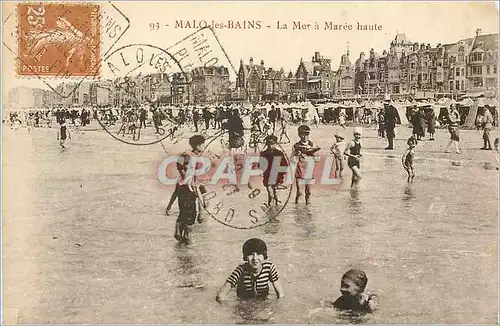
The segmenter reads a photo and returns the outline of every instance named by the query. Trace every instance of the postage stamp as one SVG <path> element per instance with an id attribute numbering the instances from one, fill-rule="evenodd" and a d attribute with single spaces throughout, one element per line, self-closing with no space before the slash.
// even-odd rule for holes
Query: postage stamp
<path id="1" fill-rule="evenodd" d="M 101 61 L 114 47 L 130 28 L 130 20 L 113 2 L 83 3 L 24 2 L 17 4 L 3 4 L 4 16 L 2 23 L 2 29 L 9 32 L 3 35 L 2 45 L 15 57 L 16 64 L 15 69 L 15 78 L 34 79 L 39 79 L 43 85 L 63 99 L 68 99 L 85 80 L 94 80 L 100 76 Z M 65 87 L 57 87 L 63 82 L 67 82 Z"/>
<path id="2" fill-rule="evenodd" d="M 18 21 L 19 25 L 18 34 L 18 74 L 31 76 L 37 74 L 41 76 L 79 76 L 98 75 L 100 56 L 100 6 L 96 4 L 78 4 L 72 3 L 54 4 L 42 2 L 38 4 L 30 3 L 24 3 L 18 4 Z"/>

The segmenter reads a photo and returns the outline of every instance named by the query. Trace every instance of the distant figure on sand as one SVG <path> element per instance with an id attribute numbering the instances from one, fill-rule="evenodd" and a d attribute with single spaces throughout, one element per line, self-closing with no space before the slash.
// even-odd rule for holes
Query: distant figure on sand
<path id="1" fill-rule="evenodd" d="M 60 142 L 60 146 L 61 146 L 63 150 L 66 149 L 65 142 L 67 138 L 71 139 L 71 135 L 68 128 L 67 127 L 65 121 L 61 121 L 59 130 L 57 136 L 57 140 L 61 141 Z"/>

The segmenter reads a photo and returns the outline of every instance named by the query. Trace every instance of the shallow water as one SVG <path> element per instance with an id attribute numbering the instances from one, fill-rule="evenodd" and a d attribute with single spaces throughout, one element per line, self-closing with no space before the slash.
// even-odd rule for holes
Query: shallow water
<path id="1" fill-rule="evenodd" d="M 190 246 L 178 245 L 172 236 L 177 211 L 176 204 L 167 218 L 163 213 L 172 189 L 166 189 L 155 180 L 155 168 L 164 155 L 160 146 L 129 146 L 118 142 L 101 132 L 89 132 L 74 135 L 67 151 L 61 153 L 55 140 L 55 130 L 40 129 L 30 136 L 23 130 L 5 131 L 4 142 L 4 292 L 6 305 L 15 308 L 18 322 L 29 323 L 277 323 L 496 323 L 498 315 L 498 265 L 497 261 L 498 171 L 482 169 L 471 157 L 460 158 L 461 167 L 440 161 L 432 154 L 417 162 L 417 178 L 409 186 L 400 165 L 400 153 L 390 155 L 374 150 L 382 140 L 366 138 L 366 148 L 375 154 L 362 162 L 363 179 L 358 189 L 349 189 L 350 170 L 344 171 L 347 179 L 338 189 L 313 189 L 313 201 L 311 205 L 289 203 L 276 221 L 259 228 L 244 230 L 228 228 L 211 219 L 197 226 Z M 277 266 L 286 294 L 283 300 L 276 301 L 273 295 L 265 301 L 239 302 L 234 294 L 223 304 L 215 303 L 215 294 L 234 268 L 241 262 L 241 244 L 250 237 L 262 237 L 268 244 L 270 258 Z M 332 309 L 329 302 L 339 296 L 340 276 L 350 268 L 363 269 L 369 278 L 367 290 L 380 296 L 380 308 L 375 313 L 358 317 L 341 314 Z"/>

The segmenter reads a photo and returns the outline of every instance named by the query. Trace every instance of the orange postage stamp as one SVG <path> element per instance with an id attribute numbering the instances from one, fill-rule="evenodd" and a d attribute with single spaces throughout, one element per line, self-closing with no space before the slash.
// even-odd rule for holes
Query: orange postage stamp
<path id="1" fill-rule="evenodd" d="M 100 6 L 96 4 L 52 3 L 24 3 L 18 4 L 18 58 L 17 73 L 21 76 L 45 76 L 65 78 L 70 77 L 97 76 L 99 72 L 100 62 Z"/>

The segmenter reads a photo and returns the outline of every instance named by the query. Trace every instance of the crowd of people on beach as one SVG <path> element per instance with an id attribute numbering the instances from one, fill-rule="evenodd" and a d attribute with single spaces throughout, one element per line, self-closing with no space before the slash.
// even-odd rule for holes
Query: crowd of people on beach
<path id="1" fill-rule="evenodd" d="M 296 191 L 295 204 L 299 203 L 303 194 L 307 206 L 311 200 L 311 186 L 306 182 L 305 165 L 308 158 L 313 158 L 321 149 L 311 138 L 311 127 L 332 122 L 340 126 L 339 130 L 345 131 L 347 126 L 353 126 L 352 139 L 348 140 L 342 132 L 336 132 L 330 150 L 334 158 L 335 178 L 344 178 L 344 160 L 351 171 L 351 187 L 358 185 L 362 178 L 361 169 L 363 127 L 378 129 L 378 137 L 387 139 L 387 151 L 395 150 L 396 126 L 401 123 L 401 111 L 388 99 L 383 102 L 383 107 L 375 110 L 356 110 L 348 114 L 343 110 L 333 110 L 328 119 L 321 115 L 308 111 L 299 113 L 295 110 L 273 105 L 267 111 L 230 104 L 211 107 L 201 106 L 189 108 L 160 106 L 57 109 L 22 112 L 12 111 L 7 117 L 12 129 L 17 125 L 25 125 L 29 128 L 52 127 L 53 117 L 58 125 L 57 138 L 62 149 L 66 149 L 66 140 L 71 138 L 70 128 L 84 127 L 96 120 L 106 127 L 115 126 L 122 137 L 135 134 L 137 130 L 151 129 L 154 135 L 163 135 L 161 131 L 166 124 L 173 123 L 176 129 L 189 128 L 190 133 L 189 142 L 190 148 L 182 153 L 176 167 L 181 177 L 185 177 L 190 159 L 203 154 L 208 130 L 221 131 L 228 136 L 223 144 L 230 154 L 245 153 L 251 148 L 268 162 L 280 162 L 283 166 L 296 161 L 295 180 Z M 267 245 L 262 239 L 252 238 L 245 242 L 242 249 L 243 262 L 233 270 L 216 295 L 216 300 L 220 302 L 226 300 L 231 290 L 235 290 L 238 298 L 259 298 L 268 296 L 272 285 L 278 299 L 284 297 L 284 290 L 277 268 L 269 258 Z M 463 119 L 456 102 L 451 101 L 445 112 L 438 117 L 430 104 L 408 106 L 405 117 L 412 125 L 412 134 L 407 141 L 407 147 L 401 158 L 403 168 L 407 174 L 407 182 L 411 182 L 415 176 L 414 162 L 418 143 L 423 141 L 427 130 L 429 141 L 435 140 L 436 125 L 447 126 L 450 136 L 446 153 L 452 145 L 459 155 L 460 125 Z M 190 244 L 192 230 L 196 222 L 203 223 L 202 209 L 209 206 L 200 200 L 196 193 L 207 193 L 203 185 L 196 191 L 193 184 L 178 182 L 166 208 L 167 217 L 173 205 L 177 201 L 179 210 L 175 225 L 174 238 L 181 243 Z M 368 280 L 364 271 L 353 269 L 346 272 L 341 279 L 340 297 L 332 302 L 334 307 L 342 310 L 370 312 L 378 308 L 378 296 L 364 293 Z M 479 107 L 475 126 L 483 131 L 484 150 L 492 150 L 491 131 L 496 122 L 497 112 L 492 108 L 486 105 Z M 279 174 L 275 180 L 270 179 L 273 163 L 262 170 L 262 182 L 267 192 L 268 206 L 278 206 L 277 188 L 284 185 L 284 174 Z M 293 143 L 289 161 L 279 145 L 292 142 L 288 133 L 289 125 L 297 125 L 297 141 Z M 493 143 L 498 152 L 498 137 Z"/>

